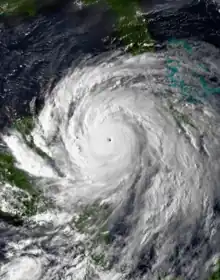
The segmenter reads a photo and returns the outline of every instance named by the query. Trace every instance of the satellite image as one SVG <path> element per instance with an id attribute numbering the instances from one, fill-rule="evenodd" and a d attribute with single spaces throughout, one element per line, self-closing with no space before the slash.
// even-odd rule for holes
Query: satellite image
<path id="1" fill-rule="evenodd" d="M 220 0 L 10 0 L 0 0 L 0 280 L 220 280 Z"/>

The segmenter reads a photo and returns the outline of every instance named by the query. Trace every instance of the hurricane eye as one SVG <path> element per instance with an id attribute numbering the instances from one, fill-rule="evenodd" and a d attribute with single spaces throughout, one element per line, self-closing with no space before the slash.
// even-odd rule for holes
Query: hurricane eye
<path id="1" fill-rule="evenodd" d="M 181 52 L 179 44 L 175 50 L 170 49 L 130 56 L 120 53 L 106 53 L 95 56 L 95 60 L 83 57 L 79 67 L 75 65 L 69 74 L 64 76 L 45 98 L 45 104 L 38 116 L 18 120 L 13 127 L 0 133 L 0 242 L 4 251 L 9 250 L 4 260 L 5 265 L 0 263 L 0 280 L 72 280 L 90 279 L 95 280 L 132 280 L 175 279 L 168 273 L 183 273 L 185 280 L 205 279 L 198 274 L 210 260 L 206 259 L 220 254 L 220 235 L 219 231 L 220 221 L 220 125 L 220 109 L 216 110 L 212 103 L 218 104 L 218 99 L 206 99 L 207 103 L 197 102 L 196 95 L 205 91 L 207 98 L 212 93 L 219 93 L 220 89 L 214 83 L 218 83 L 219 77 L 208 78 L 212 74 L 209 70 L 203 79 L 204 69 L 198 68 L 198 56 L 190 53 L 188 58 Z M 4 233 L 10 232 L 7 247 L 5 234 L 1 234 L 2 226 Z M 8 222 L 9 231 L 2 222 L 2 218 Z M 19 227 L 10 229 L 12 223 Z M 9 208 L 13 216 L 7 213 Z M 119 1 L 105 0 L 113 3 Z M 17 234 L 13 239 L 11 233 Z"/>

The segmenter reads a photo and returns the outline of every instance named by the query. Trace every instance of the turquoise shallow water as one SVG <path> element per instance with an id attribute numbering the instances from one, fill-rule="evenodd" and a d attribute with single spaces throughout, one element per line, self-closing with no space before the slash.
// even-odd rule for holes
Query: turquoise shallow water
<path id="1" fill-rule="evenodd" d="M 173 87 L 181 88 L 181 91 L 184 98 L 193 102 L 199 102 L 211 96 L 211 95 L 220 94 L 220 87 L 214 82 L 212 86 L 210 80 L 211 79 L 217 83 L 218 78 L 213 74 L 215 73 L 210 73 L 210 69 L 204 63 L 200 63 L 196 65 L 196 69 L 191 69 L 191 75 L 195 77 L 197 81 L 201 86 L 202 96 L 197 96 L 195 92 L 197 90 L 192 87 L 183 80 L 178 77 L 178 75 L 180 64 L 184 63 L 184 60 L 174 60 L 171 58 L 167 58 L 168 79 L 170 80 L 170 86 Z M 184 40 L 175 40 L 173 39 L 169 41 L 169 46 L 174 49 L 176 45 L 181 48 L 183 53 L 185 53 L 189 60 L 192 53 L 192 46 Z M 200 69 L 202 73 L 201 75 L 197 73 L 197 69 Z M 208 76 L 210 77 L 208 80 L 207 77 Z"/>
<path id="2" fill-rule="evenodd" d="M 1 130 L 0 179 L 1 183 L 0 200 L 0 244 L 2 249 L 0 255 L 0 278 L 4 280 L 52 280 L 56 279 L 93 280 L 139 280 L 166 279 L 207 280 L 219 255 L 220 238 L 219 233 L 219 141 L 220 137 L 219 124 L 220 117 L 219 80 L 219 14 L 214 2 L 196 1 L 188 5 L 158 2 L 142 6 L 147 23 L 146 34 L 151 36 L 155 45 L 152 53 L 140 47 L 141 55 L 136 52 L 138 43 L 134 41 L 135 51 L 125 45 L 133 36 L 126 40 L 121 38 L 122 33 L 114 29 L 118 17 L 107 6 L 100 4 L 89 6 L 74 5 L 51 10 L 44 10 L 34 16 L 22 20 L 1 18 L 0 33 L 0 93 Z"/>

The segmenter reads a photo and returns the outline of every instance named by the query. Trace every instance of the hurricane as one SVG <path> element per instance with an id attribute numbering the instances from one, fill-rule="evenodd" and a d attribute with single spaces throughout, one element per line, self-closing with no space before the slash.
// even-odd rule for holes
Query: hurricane
<path id="1" fill-rule="evenodd" d="M 44 103 L 36 109 L 37 98 L 33 98 L 30 105 L 34 120 L 29 129 L 18 125 L 5 127 L 1 132 L 2 146 L 12 157 L 8 155 L 3 158 L 8 165 L 2 176 L 12 180 L 1 184 L 1 211 L 29 216 L 23 221 L 18 220 L 16 225 L 10 225 L 5 221 L 1 222 L 0 240 L 1 252 L 0 280 L 118 280 L 207 279 L 214 260 L 219 259 L 220 233 L 220 193 L 219 189 L 220 173 L 220 121 L 219 98 L 220 88 L 218 83 L 220 60 L 218 47 L 202 40 L 188 39 L 180 40 L 172 39 L 165 42 L 166 47 L 160 48 L 155 52 L 146 51 L 135 55 L 125 52 L 118 48 L 95 54 L 81 54 L 75 59 L 53 87 L 44 87 Z M 12 166 L 21 179 L 17 182 L 11 172 Z M 15 182 L 22 187 L 16 188 Z"/>

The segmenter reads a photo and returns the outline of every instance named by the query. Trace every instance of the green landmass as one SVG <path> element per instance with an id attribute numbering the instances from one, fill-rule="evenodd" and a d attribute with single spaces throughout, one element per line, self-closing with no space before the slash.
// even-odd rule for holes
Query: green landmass
<path id="1" fill-rule="evenodd" d="M 90 254 L 92 260 L 95 265 L 100 266 L 103 268 L 107 267 L 108 263 L 106 256 L 107 255 L 103 252 L 98 252 L 100 253 L 93 252 L 92 254 L 91 252 L 91 256 Z"/>
<path id="2" fill-rule="evenodd" d="M 74 217 L 73 220 L 74 225 L 78 231 L 82 233 L 89 234 L 93 239 L 95 241 L 98 243 L 102 242 L 103 243 L 108 244 L 110 240 L 109 232 L 108 231 L 106 222 L 111 212 L 110 206 L 106 204 L 101 204 L 97 202 L 96 202 L 91 205 L 87 205 L 83 207 L 78 216 Z"/>
<path id="3" fill-rule="evenodd" d="M 17 167 L 15 160 L 11 154 L 7 153 L 0 152 L 0 184 L 8 183 L 12 186 L 17 188 L 21 190 L 20 194 L 15 192 L 16 197 L 21 203 L 22 207 L 19 209 L 17 209 L 17 214 L 13 214 L 5 212 L 0 208 L 0 218 L 9 221 L 16 224 L 21 222 L 25 217 L 29 217 L 37 213 L 39 209 L 38 208 L 38 204 L 43 202 L 42 196 L 39 191 L 34 188 L 32 184 L 31 179 L 27 173 Z"/>
<path id="4" fill-rule="evenodd" d="M 133 54 L 137 54 L 142 53 L 148 51 L 154 51 L 154 40 L 152 39 L 147 27 L 147 21 L 141 13 L 140 5 L 138 0 L 132 0 L 128 1 L 122 0 L 82 0 L 86 4 L 94 4 L 100 2 L 105 2 L 110 8 L 116 16 L 116 22 L 114 34 L 115 38 L 116 38 L 124 44 L 126 50 Z M 8 16 L 15 15 L 23 16 L 21 15 L 33 16 L 36 14 L 40 7 L 55 4 L 59 0 L 47 0 L 41 3 L 40 1 L 36 0 L 0 0 L 0 15 Z"/>
<path id="5" fill-rule="evenodd" d="M 214 271 L 208 280 L 220 280 L 220 259 L 217 263 L 215 271 Z"/>
<path id="6" fill-rule="evenodd" d="M 154 51 L 154 40 L 152 39 L 147 27 L 147 21 L 145 17 L 141 13 L 140 5 L 138 0 L 132 0 L 128 1 L 124 0 L 84 0 L 84 3 L 89 4 L 93 4 L 99 2 L 105 2 L 112 10 L 116 14 L 117 20 L 115 30 L 116 32 L 115 37 L 122 41 L 125 46 L 127 51 L 131 52 L 133 54 L 139 54 L 148 51 Z"/>
<path id="7" fill-rule="evenodd" d="M 34 127 L 34 118 L 32 116 L 28 116 L 26 117 L 20 118 L 14 121 L 13 125 L 12 127 L 17 130 L 23 135 L 29 135 L 33 129 Z"/>
<path id="8" fill-rule="evenodd" d="M 85 248 L 90 256 L 91 260 L 94 264 L 99 266 L 103 269 L 108 269 L 108 258 L 107 254 L 109 245 L 111 240 L 107 225 L 107 220 L 111 213 L 111 207 L 107 204 L 100 204 L 98 201 L 90 205 L 83 206 L 78 216 L 74 217 L 72 222 L 74 226 L 74 228 L 82 234 L 84 234 L 87 236 L 87 240 L 84 244 Z"/>
<path id="9" fill-rule="evenodd" d="M 0 182 L 7 182 L 21 189 L 26 191 L 31 194 L 35 193 L 35 191 L 33 188 L 29 178 L 27 174 L 22 170 L 17 167 L 16 168 L 16 163 L 13 157 L 13 156 L 8 153 L 6 153 L 0 152 Z"/>
<path id="10" fill-rule="evenodd" d="M 45 1 L 39 0 L 0 0 L 0 16 L 32 16 L 36 15 L 39 10 L 44 7 L 51 7 L 51 8 L 59 2 L 59 0 L 43 0 Z"/>
<path id="11" fill-rule="evenodd" d="M 148 51 L 154 51 L 154 42 L 149 33 L 147 27 L 147 21 L 141 14 L 137 14 L 139 7 L 139 2 L 135 0 L 128 1 L 124 0 L 105 0 L 117 16 L 116 30 L 116 34 L 130 52 L 136 54 Z M 108 206 L 95 203 L 92 205 L 85 206 L 77 218 L 73 218 L 73 223 L 76 229 L 80 232 L 91 236 L 90 241 L 94 244 L 90 249 L 90 256 L 96 265 L 106 266 L 106 257 L 104 252 L 100 252 L 96 247 L 100 244 L 107 246 L 110 242 L 110 236 L 107 228 L 106 221 L 109 215 L 110 211 Z M 33 216 L 39 209 L 39 202 L 43 200 L 41 194 L 34 189 L 28 175 L 23 171 L 16 167 L 16 162 L 11 154 L 0 152 L 0 182 L 7 182 L 21 189 L 29 194 L 29 198 L 27 197 L 22 198 L 24 209 L 22 216 Z M 37 8 L 35 0 L 0 0 L 0 15 L 10 15 L 25 14 L 32 16 L 36 14 Z M 34 150 L 43 157 L 48 156 L 36 146 L 30 134 L 34 126 L 34 121 L 32 117 L 27 117 L 17 120 L 14 124 L 14 128 L 18 130 L 22 135 L 28 146 Z M 23 221 L 22 217 L 16 214 L 11 214 L 0 210 L 0 218 L 14 225 L 22 225 Z M 172 107 L 171 109 L 178 123 L 183 122 L 193 125 L 187 116 L 178 112 Z M 208 280 L 220 280 L 220 262 L 216 271 L 214 271 Z M 172 44 L 179 44 L 190 52 L 192 49 L 181 40 L 182 46 L 179 41 L 172 40 Z M 178 71 L 176 67 L 168 65 L 173 74 Z M 88 4 L 93 4 L 99 2 L 94 0 L 83 0 Z M 202 83 L 207 87 L 204 80 L 201 80 Z M 168 64 L 172 61 L 168 60 Z M 44 207 L 47 203 L 45 202 Z"/>
<path id="12" fill-rule="evenodd" d="M 16 196 L 16 199 L 20 202 L 20 206 L 11 204 L 12 208 L 17 213 L 10 213 L 3 211 L 0 206 L 0 218 L 16 226 L 22 223 L 26 217 L 30 217 L 40 212 L 44 212 L 48 207 L 52 207 L 52 202 L 45 198 L 39 190 L 35 188 L 32 180 L 28 173 L 21 169 L 17 167 L 16 162 L 13 156 L 8 152 L 4 151 L 0 151 L 0 182 L 3 186 L 6 182 L 13 187 L 17 188 L 21 192 L 14 192 L 14 196 Z M 13 124 L 11 128 L 17 130 L 21 135 L 23 139 L 27 146 L 33 150 L 42 157 L 48 159 L 48 156 L 39 148 L 35 145 L 31 133 L 34 127 L 35 123 L 33 117 L 25 117 L 16 120 Z M 10 204 L 10 198 L 8 198 L 9 202 Z"/>
<path id="13" fill-rule="evenodd" d="M 35 120 L 32 116 L 28 116 L 26 117 L 20 118 L 16 120 L 15 121 L 12 126 L 12 128 L 16 130 L 20 133 L 21 133 L 23 139 L 27 146 L 40 156 L 45 159 L 49 160 L 50 161 L 51 159 L 47 154 L 38 147 L 35 145 L 33 137 L 31 134 L 32 130 L 33 131 L 35 124 Z"/>
<path id="14" fill-rule="evenodd" d="M 21 192 L 13 190 L 12 197 L 7 197 L 7 193 L 4 194 L 7 198 L 7 203 L 9 207 L 8 211 L 7 209 L 2 209 L 2 205 L 0 208 L 0 220 L 2 220 L 14 226 L 21 226 L 24 222 L 27 219 L 37 214 L 38 213 L 42 213 L 49 209 L 54 207 L 52 201 L 49 201 L 51 200 L 45 198 L 40 191 L 36 192 L 32 194 L 31 195 L 26 192 L 22 191 Z"/>
<path id="15" fill-rule="evenodd" d="M 33 16 L 36 12 L 37 7 L 36 5 L 36 1 L 34 0 L 0 0 L 0 15 L 5 15 L 9 16 L 12 15 L 26 15 Z"/>

